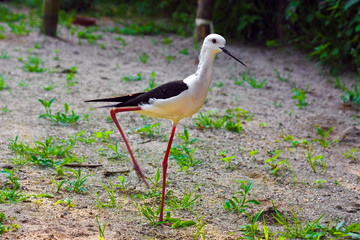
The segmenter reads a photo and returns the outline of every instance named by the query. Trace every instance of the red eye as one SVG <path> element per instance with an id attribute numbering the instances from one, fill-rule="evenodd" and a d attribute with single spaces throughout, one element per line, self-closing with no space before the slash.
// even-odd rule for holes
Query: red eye
<path id="1" fill-rule="evenodd" d="M 212 43 L 216 44 L 215 43 L 217 42 L 216 39 L 212 39 Z"/>

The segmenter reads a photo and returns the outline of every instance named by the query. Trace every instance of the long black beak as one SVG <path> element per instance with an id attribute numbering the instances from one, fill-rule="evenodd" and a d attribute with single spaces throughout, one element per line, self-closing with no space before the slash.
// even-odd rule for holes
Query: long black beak
<path id="1" fill-rule="evenodd" d="M 241 61 L 233 55 L 224 47 L 220 47 L 221 50 L 226 54 L 233 58 L 240 63 L 246 67 L 246 65 Z"/>

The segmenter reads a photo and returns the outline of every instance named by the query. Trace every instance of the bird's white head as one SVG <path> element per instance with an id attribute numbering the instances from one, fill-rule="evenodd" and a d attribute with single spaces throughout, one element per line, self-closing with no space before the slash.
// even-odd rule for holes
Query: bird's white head
<path id="1" fill-rule="evenodd" d="M 204 40 L 203 44 L 203 48 L 206 48 L 211 50 L 217 53 L 222 51 L 222 48 L 224 48 L 226 43 L 226 41 L 221 35 L 215 34 L 209 34 Z"/>
<path id="2" fill-rule="evenodd" d="M 226 41 L 221 35 L 215 34 L 209 34 L 204 40 L 203 45 L 203 49 L 209 50 L 214 53 L 215 56 L 218 52 L 223 52 L 231 57 L 246 67 L 246 65 L 240 60 L 228 51 L 225 47 Z"/>

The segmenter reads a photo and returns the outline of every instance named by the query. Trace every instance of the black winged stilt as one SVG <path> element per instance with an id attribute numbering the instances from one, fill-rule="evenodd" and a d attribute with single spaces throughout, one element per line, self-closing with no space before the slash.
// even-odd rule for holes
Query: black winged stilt
<path id="1" fill-rule="evenodd" d="M 169 82 L 147 92 L 135 93 L 123 96 L 108 98 L 89 100 L 84 102 L 115 102 L 116 104 L 101 106 L 114 108 L 109 112 L 120 133 L 126 145 L 134 165 L 134 168 L 139 177 L 147 184 L 145 177 L 136 161 L 124 134 L 116 117 L 116 113 L 131 111 L 151 117 L 162 118 L 171 120 L 173 124 L 171 134 L 163 161 L 162 165 L 163 169 L 161 210 L 159 220 L 161 223 L 163 220 L 163 214 L 165 193 L 166 181 L 166 175 L 168 164 L 168 159 L 177 124 L 182 119 L 191 116 L 201 108 L 205 100 L 212 80 L 213 70 L 213 64 L 216 54 L 222 51 L 236 60 L 245 66 L 239 59 L 234 56 L 225 48 L 226 40 L 221 36 L 217 34 L 210 34 L 205 38 L 201 49 L 197 71 L 183 80 Z"/>

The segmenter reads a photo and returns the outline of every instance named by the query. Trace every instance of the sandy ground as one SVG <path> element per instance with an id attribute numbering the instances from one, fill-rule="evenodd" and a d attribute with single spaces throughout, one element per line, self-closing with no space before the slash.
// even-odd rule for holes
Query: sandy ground
<path id="1" fill-rule="evenodd" d="M 144 202 L 130 197 L 137 193 L 143 193 L 148 191 L 145 185 L 138 181 L 124 144 L 113 123 L 105 122 L 110 113 L 105 109 L 93 109 L 96 105 L 82 102 L 88 99 L 142 91 L 146 88 L 152 71 L 156 73 L 155 82 L 157 86 L 169 81 L 182 79 L 196 71 L 199 51 L 193 48 L 192 38 L 169 36 L 173 41 L 171 52 L 175 59 L 169 63 L 164 59 L 170 49 L 160 43 L 165 36 L 122 36 L 128 46 L 121 46 L 114 38 L 117 34 L 103 33 L 103 38 L 94 45 L 88 44 L 85 39 L 80 46 L 77 39 L 61 27 L 61 39 L 46 38 L 34 32 L 22 37 L 10 36 L 0 42 L 0 52 L 6 51 L 11 59 L 0 59 L 0 73 L 4 76 L 7 87 L 0 94 L 0 108 L 6 107 L 10 111 L 0 112 L 0 168 L 12 166 L 18 176 L 22 191 L 27 194 L 53 193 L 54 198 L 33 198 L 14 204 L 1 204 L 0 208 L 10 219 L 8 223 L 18 223 L 19 231 L 6 233 L 1 239 L 98 239 L 98 227 L 94 216 L 98 216 L 101 224 L 108 223 L 105 233 L 106 239 L 192 239 L 195 227 L 176 229 L 150 225 L 148 220 L 136 210 L 133 202 Z M 239 134 L 221 129 L 203 130 L 196 128 L 193 117 L 181 121 L 176 133 L 183 133 L 184 127 L 188 129 L 191 138 L 200 139 L 191 146 L 197 148 L 193 154 L 202 163 L 180 172 L 175 160 L 170 160 L 168 175 L 168 190 L 172 190 L 175 196 L 181 196 L 185 188 L 195 191 L 201 197 L 193 209 L 200 216 L 204 216 L 206 239 L 235 239 L 241 236 L 240 226 L 248 223 L 247 217 L 225 210 L 222 204 L 241 188 L 238 179 L 254 181 L 249 198 L 258 200 L 261 204 L 248 209 L 249 214 L 265 209 L 265 221 L 272 231 L 280 230 L 272 217 L 272 201 L 282 214 L 294 208 L 300 220 L 304 222 L 317 219 L 323 214 L 322 223 L 344 219 L 347 224 L 358 222 L 360 217 L 359 182 L 359 161 L 346 158 L 343 154 L 353 148 L 357 148 L 355 155 L 359 158 L 360 117 L 357 110 L 343 105 L 340 90 L 334 88 L 333 79 L 314 67 L 314 62 L 309 61 L 302 53 L 287 49 L 267 49 L 228 41 L 227 47 L 249 67 L 243 67 L 225 54 L 219 53 L 214 65 L 213 83 L 221 86 L 213 86 L 201 112 L 218 110 L 219 115 L 224 115 L 225 109 L 239 107 L 248 111 L 253 117 L 248 121 L 243 120 L 244 131 Z M 103 164 L 97 168 L 82 168 L 83 173 L 92 174 L 84 185 L 88 190 L 86 194 L 78 194 L 62 189 L 58 194 L 52 180 L 61 180 L 54 170 L 29 163 L 21 167 L 11 162 L 16 155 L 8 149 L 9 140 L 16 137 L 28 144 L 51 137 L 65 139 L 82 130 L 88 135 L 94 131 L 114 130 L 109 141 L 118 143 L 119 151 L 125 156 L 121 159 L 108 159 L 112 154 L 104 142 L 98 141 L 92 144 L 76 142 L 75 153 L 86 158 L 85 164 Z M 138 114 L 119 114 L 120 123 L 127 134 L 131 146 L 145 174 L 152 179 L 161 164 L 167 141 L 160 137 L 144 138 L 134 130 L 147 124 L 161 123 L 160 133 L 169 136 L 171 124 L 168 120 L 141 118 Z M 315 142 L 313 155 L 323 155 L 326 162 L 326 172 L 314 173 L 302 154 L 307 150 L 302 144 L 295 149 L 281 137 L 291 135 L 296 139 L 311 140 L 318 137 L 314 127 L 318 124 L 324 129 L 334 128 L 328 139 L 340 140 L 325 149 Z M 53 113 L 64 112 L 63 106 L 65 102 L 82 118 L 75 124 L 59 125 L 38 117 L 45 112 L 38 99 L 56 99 L 51 107 Z M 98 209 L 94 189 L 98 192 L 102 199 L 107 199 L 102 183 L 108 185 L 110 181 L 118 183 L 117 177 L 127 172 L 124 191 L 117 189 L 115 193 L 119 205 L 126 196 L 124 204 L 117 209 L 111 208 Z M 272 175 L 265 161 L 271 157 L 267 151 L 282 149 L 281 160 L 287 158 L 296 177 L 286 168 L 279 170 L 278 176 Z M 26 58 L 30 55 L 38 55 L 45 63 L 45 68 L 53 70 L 42 73 L 30 73 L 22 70 L 18 57 Z M 258 82 L 267 79 L 266 85 L 258 90 L 245 83 L 239 86 L 234 83 L 234 77 L 240 80 L 246 71 L 255 76 Z M 309 90 L 306 100 L 308 104 L 304 109 L 298 109 L 291 90 L 296 87 L 305 89 L 309 84 Z M 64 70 L 73 66 L 77 67 L 75 87 L 66 87 L 66 74 Z M 171 211 L 174 217 L 179 217 L 184 220 L 196 220 L 195 213 L 189 209 Z M 221 159 L 220 152 L 225 150 L 229 156 L 235 156 L 229 170 Z M 76 205 L 73 209 L 54 202 L 68 197 Z M 142 80 L 126 82 L 121 79 L 127 75 L 134 75 L 142 73 Z M 280 82 L 272 68 L 278 69 L 282 76 L 289 76 L 289 82 Z M 350 87 L 355 78 L 349 73 L 340 78 Z M 150 57 L 145 65 L 138 57 L 146 52 Z M 5 175 L 0 174 L 0 189 L 7 180 Z M 27 51 L 37 42 L 42 48 Z M 180 54 L 179 50 L 188 48 L 189 55 Z M 72 179 L 74 175 L 66 171 L 64 178 Z M 321 188 L 316 185 L 316 180 L 325 180 Z M 54 90 L 45 91 L 44 86 L 54 85 Z M 103 174 L 109 171 L 119 171 L 109 177 Z M 255 156 L 248 156 L 251 150 L 259 150 Z M 99 154 L 99 147 L 104 147 L 105 156 Z M 59 60 L 55 60 L 55 49 L 59 50 Z M 181 144 L 181 139 L 176 137 L 173 144 Z M 89 114 L 88 121 L 83 120 L 83 114 Z M 106 49 L 100 49 L 100 43 L 106 44 Z"/>

